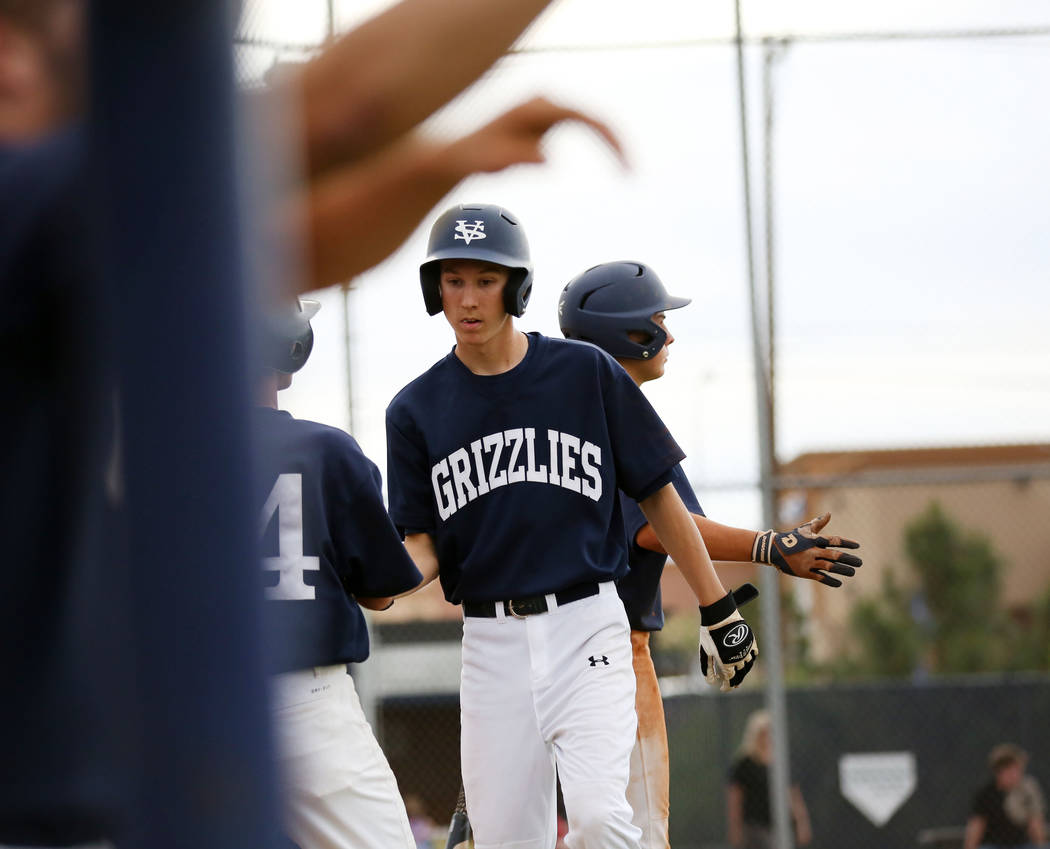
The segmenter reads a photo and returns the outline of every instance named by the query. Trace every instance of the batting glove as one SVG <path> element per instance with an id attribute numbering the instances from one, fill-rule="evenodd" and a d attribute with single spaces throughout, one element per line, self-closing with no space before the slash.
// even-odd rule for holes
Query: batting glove
<path id="1" fill-rule="evenodd" d="M 719 683 L 722 691 L 734 688 L 740 684 L 752 667 L 758 652 L 753 632 L 738 612 L 733 593 L 728 593 L 712 605 L 700 606 L 701 621 L 700 650 L 701 668 L 709 684 Z M 752 586 L 753 596 L 758 594 Z"/>
<path id="2" fill-rule="evenodd" d="M 724 669 L 719 662 L 716 648 L 707 628 L 701 625 L 700 630 L 699 655 L 701 672 L 707 683 L 724 691 L 728 689 L 728 685 Z"/>
<path id="3" fill-rule="evenodd" d="M 863 564 L 860 557 L 833 549 L 839 548 L 856 549 L 860 546 L 856 541 L 836 536 L 825 537 L 818 534 L 830 519 L 830 513 L 825 513 L 797 527 L 789 533 L 781 533 L 771 530 L 758 533 L 753 544 L 752 561 L 772 565 L 788 575 L 816 580 L 830 587 L 839 587 L 843 582 L 831 574 L 853 577 L 856 568 Z"/>
<path id="4" fill-rule="evenodd" d="M 707 628 L 701 625 L 699 655 L 701 672 L 708 684 L 718 687 L 723 691 L 729 690 L 728 680 L 731 676 L 726 675 L 725 671 L 718 659 L 718 652 Z M 738 608 L 758 597 L 759 593 L 758 589 L 751 583 L 744 583 L 731 593 Z"/>

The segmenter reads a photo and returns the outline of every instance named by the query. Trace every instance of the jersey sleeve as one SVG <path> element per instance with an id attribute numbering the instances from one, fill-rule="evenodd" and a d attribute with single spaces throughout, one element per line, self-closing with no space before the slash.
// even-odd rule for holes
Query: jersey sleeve
<path id="1" fill-rule="evenodd" d="M 600 367 L 602 371 L 603 399 L 613 450 L 619 488 L 634 500 L 641 501 L 670 482 L 674 467 L 684 458 L 684 454 L 648 400 L 622 367 L 610 357 L 603 355 Z"/>
<path id="2" fill-rule="evenodd" d="M 388 492 L 391 517 L 400 534 L 410 531 L 415 532 L 433 532 L 435 526 L 433 500 L 425 443 L 412 422 L 391 405 L 386 415 Z"/>
<path id="3" fill-rule="evenodd" d="M 648 521 L 637 502 L 621 493 L 621 505 L 627 537 L 630 545 L 634 546 L 638 532 L 647 525 Z M 704 516 L 705 514 L 699 503 L 695 493 L 682 467 L 678 463 L 671 473 L 670 481 L 673 485 L 690 513 Z"/>
<path id="4" fill-rule="evenodd" d="M 418 585 L 422 577 L 408 553 L 383 503 L 380 472 L 354 444 L 354 452 L 344 453 L 340 463 L 329 465 L 334 471 L 333 480 L 344 480 L 349 487 L 342 502 L 345 510 L 333 515 L 332 539 L 336 549 L 336 567 L 345 588 L 355 595 L 366 597 L 384 597 L 400 594 Z"/>

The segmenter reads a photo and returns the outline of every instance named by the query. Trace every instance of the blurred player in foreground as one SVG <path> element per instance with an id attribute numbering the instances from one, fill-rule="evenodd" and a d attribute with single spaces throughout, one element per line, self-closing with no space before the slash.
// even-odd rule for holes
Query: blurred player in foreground
<path id="1" fill-rule="evenodd" d="M 415 843 L 396 781 L 364 715 L 347 664 L 364 662 L 370 650 L 362 608 L 386 609 L 394 596 L 416 587 L 422 580 L 389 518 L 383 502 L 379 472 L 351 436 L 336 428 L 296 418 L 277 408 L 277 392 L 288 387 L 309 356 L 314 341 L 310 321 L 318 302 L 304 300 L 270 318 L 265 336 L 265 365 L 254 423 L 259 449 L 257 501 L 260 505 L 269 634 L 273 636 L 274 706 L 289 833 L 300 849 L 368 847 L 414 849 Z"/>
<path id="2" fill-rule="evenodd" d="M 245 364 L 234 191 L 229 51 L 225 4 L 168 5 L 91 3 L 94 37 L 109 50 L 86 51 L 76 22 L 79 0 L 0 0 L 0 347 L 8 413 L 2 424 L 0 506 L 16 533 L 4 552 L 12 567 L 0 604 L 0 678 L 18 682 L 0 708 L 0 842 L 65 846 L 113 837 L 136 819 L 152 849 L 178 843 L 211 846 L 204 833 L 226 846 L 256 839 L 246 828 L 221 829 L 251 819 L 266 804 L 269 775 L 262 769 L 242 768 L 253 780 L 233 781 L 215 765 L 231 750 L 247 765 L 266 759 L 255 654 L 244 649 L 256 609 L 244 593 L 224 591 L 256 575 L 250 553 L 247 440 L 250 376 Z M 258 99 L 272 126 L 288 125 L 308 164 L 261 213 L 266 231 L 247 251 L 271 241 L 308 244 L 307 275 L 280 284 L 298 290 L 349 279 L 393 250 L 448 187 L 477 167 L 539 160 L 538 140 L 555 122 L 580 114 L 543 101 L 529 101 L 457 143 L 426 144 L 409 136 L 414 127 L 485 71 L 550 0 L 404 0 L 338 41 L 286 82 L 286 98 Z M 238 716 L 237 734 L 209 737 L 226 713 Z M 478 39 L 469 52 L 446 49 L 467 27 Z M 186 774 L 213 781 L 215 795 L 197 794 Z M 188 561 L 210 580 L 200 583 L 179 567 Z M 480 132 L 489 145 L 481 153 L 467 149 Z M 166 375 L 164 405 L 157 402 L 158 374 Z"/>
<path id="3" fill-rule="evenodd" d="M 388 473 L 391 514 L 426 579 L 439 575 L 447 600 L 463 607 L 462 774 L 477 849 L 511 845 L 525 849 L 547 849 L 555 843 L 556 813 L 555 776 L 560 779 L 569 826 L 568 844 L 585 849 L 637 849 L 640 837 L 625 796 L 636 728 L 635 687 L 628 622 L 614 583 L 628 570 L 618 489 L 634 496 L 667 545 L 698 599 L 733 685 L 744 678 L 757 653 L 752 634 L 716 574 L 696 527 L 669 480 L 683 453 L 633 381 L 611 357 L 593 346 L 517 331 L 512 317 L 523 314 L 532 289 L 532 264 L 523 228 L 511 212 L 493 205 L 459 205 L 444 212 L 433 225 L 420 276 L 426 310 L 443 314 L 455 333 L 455 349 L 396 395 L 387 410 Z"/>
<path id="4" fill-rule="evenodd" d="M 266 226 L 275 238 L 303 249 L 303 272 L 290 282 L 297 293 L 350 280 L 392 253 L 442 197 L 469 174 L 499 171 L 514 164 L 544 162 L 540 141 L 551 128 L 562 121 L 577 121 L 594 128 L 619 153 L 619 145 L 604 125 L 579 111 L 534 96 L 460 138 L 444 140 L 416 132 L 417 125 L 492 66 L 551 0 L 404 0 L 340 38 L 309 62 L 278 75 L 273 86 L 258 98 L 260 137 L 282 136 L 284 126 L 273 121 L 301 118 L 302 136 L 275 145 L 302 159 L 302 171 L 282 187 Z M 449 50 L 449 45 L 461 40 L 469 32 L 470 50 Z"/>
<path id="5" fill-rule="evenodd" d="M 660 580 L 668 554 L 636 501 L 621 493 L 621 503 L 628 538 L 630 571 L 616 584 L 630 621 L 637 694 L 638 732 L 632 759 L 628 794 L 637 825 L 643 829 L 645 849 L 666 849 L 668 842 L 669 783 L 668 749 L 663 707 L 649 646 L 650 633 L 664 627 Z M 589 269 L 568 282 L 559 300 L 559 323 L 565 337 L 590 342 L 614 356 L 638 386 L 663 376 L 673 338 L 665 323 L 665 312 L 686 306 L 691 300 L 669 295 L 659 277 L 647 264 L 626 261 L 605 263 Z M 699 529 L 712 560 L 770 563 L 789 575 L 813 579 L 832 587 L 842 585 L 834 575 L 852 576 L 861 559 L 834 548 L 858 548 L 856 541 L 819 535 L 831 514 L 820 516 L 786 534 L 739 529 L 720 524 L 706 518 L 680 464 L 673 469 L 672 482 Z M 704 674 L 710 684 L 725 686 L 715 663 L 704 660 Z"/>

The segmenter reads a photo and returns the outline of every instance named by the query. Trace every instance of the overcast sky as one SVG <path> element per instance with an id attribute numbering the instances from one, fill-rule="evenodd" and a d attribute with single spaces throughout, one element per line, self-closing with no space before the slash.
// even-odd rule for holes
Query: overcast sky
<path id="1" fill-rule="evenodd" d="M 1050 68 L 1050 37 L 970 40 L 793 41 L 774 64 L 774 201 L 777 340 L 777 445 L 781 461 L 813 450 L 1050 441 L 1050 240 L 1046 235 L 1050 194 L 1050 126 L 1045 107 Z M 632 168 L 625 172 L 590 133 L 568 126 L 550 137 L 548 164 L 470 180 L 449 195 L 396 255 L 357 281 L 349 297 L 354 434 L 381 468 L 385 467 L 384 410 L 393 393 L 450 350 L 453 333 L 441 316 L 426 316 L 417 279 L 430 221 L 452 202 L 488 202 L 506 206 L 521 218 L 532 246 L 536 287 L 520 328 L 558 334 L 555 308 L 559 291 L 571 276 L 602 260 L 635 259 L 650 263 L 673 293 L 693 298 L 693 304 L 667 316 L 675 341 L 666 377 L 646 390 L 689 456 L 685 466 L 709 513 L 741 525 L 759 523 L 753 491 L 723 488 L 755 480 L 757 462 L 735 54 L 729 45 L 669 43 L 726 38 L 734 26 L 732 2 L 565 0 L 555 4 L 515 54 L 429 124 L 431 133 L 460 133 L 536 92 L 586 109 L 610 123 L 626 144 Z M 841 4 L 842 2 L 744 2 L 745 31 L 752 36 L 1050 26 L 1050 8 L 1039 2 Z M 342 295 L 322 292 L 313 358 L 280 402 L 296 416 L 348 426 Z M 307 42 L 323 34 L 325 4 L 288 1 L 247 3 L 252 34 Z M 761 47 L 748 48 L 756 234 L 762 231 Z M 387 3 L 347 2 L 337 7 L 340 26 Z M 603 49 L 557 50 L 569 45 Z"/>

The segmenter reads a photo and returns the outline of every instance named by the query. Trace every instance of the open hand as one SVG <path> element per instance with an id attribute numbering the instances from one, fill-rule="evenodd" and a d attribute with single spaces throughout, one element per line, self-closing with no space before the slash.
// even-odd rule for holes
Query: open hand
<path id="1" fill-rule="evenodd" d="M 861 558 L 838 549 L 859 549 L 859 542 L 839 536 L 822 536 L 818 534 L 829 522 L 831 514 L 827 512 L 797 527 L 789 533 L 781 533 L 771 530 L 760 533 L 756 536 L 753 552 L 753 561 L 773 565 L 786 574 L 818 581 L 830 587 L 842 586 L 842 581 L 832 575 L 852 577 L 863 562 Z"/>

